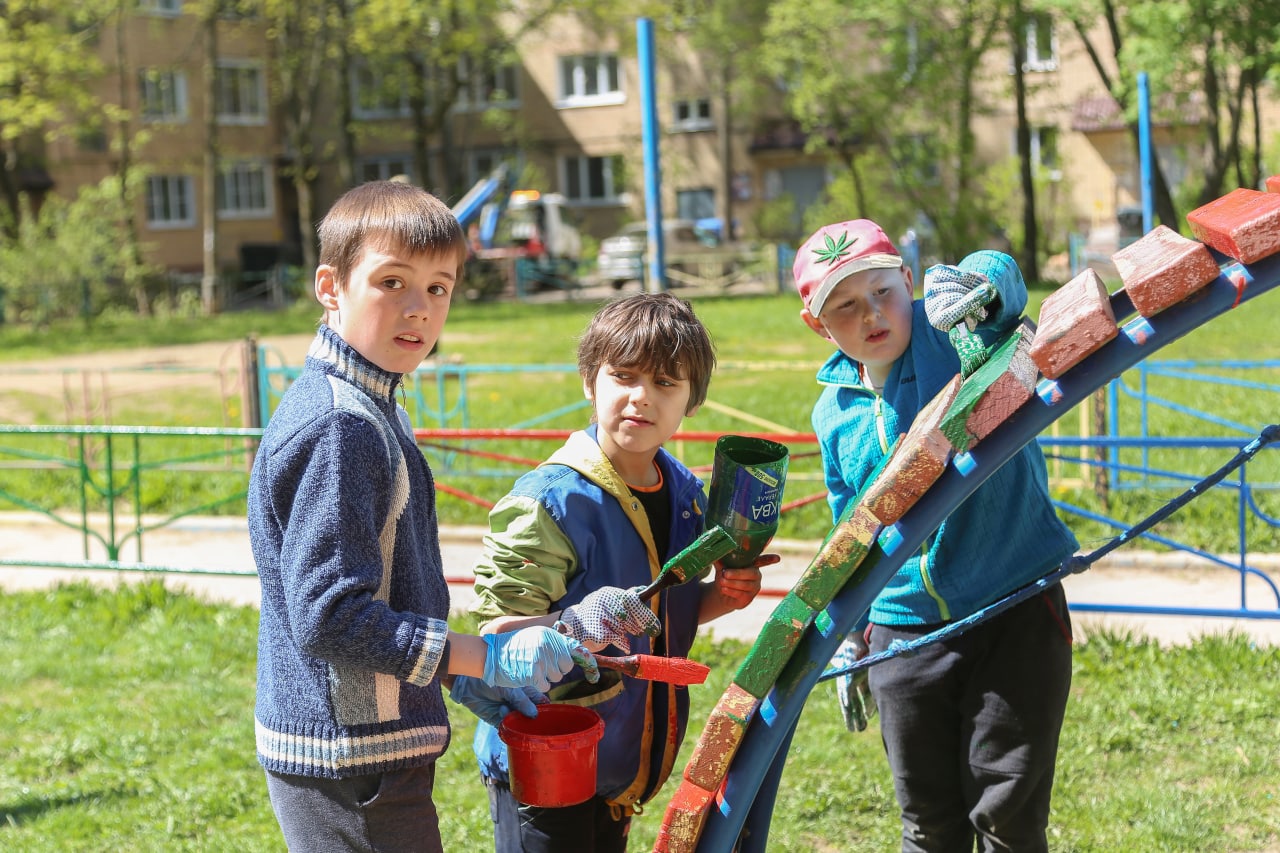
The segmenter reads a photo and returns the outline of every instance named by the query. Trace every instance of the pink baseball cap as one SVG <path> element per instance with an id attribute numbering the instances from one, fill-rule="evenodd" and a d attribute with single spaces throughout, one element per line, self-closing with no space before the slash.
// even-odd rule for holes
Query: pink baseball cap
<path id="1" fill-rule="evenodd" d="M 893 243 L 876 223 L 866 219 L 858 219 L 825 226 L 813 234 L 798 250 L 793 266 L 795 283 L 809 313 L 815 317 L 819 315 L 827 298 L 839 283 L 849 276 L 868 269 L 901 268 L 902 259 Z"/>

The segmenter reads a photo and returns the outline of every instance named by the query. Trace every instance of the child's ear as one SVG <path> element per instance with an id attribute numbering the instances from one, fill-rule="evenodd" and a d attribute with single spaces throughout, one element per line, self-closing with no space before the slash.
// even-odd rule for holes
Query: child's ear
<path id="1" fill-rule="evenodd" d="M 914 298 L 915 289 L 914 286 L 913 273 L 911 268 L 904 265 L 902 271 L 908 294 Z"/>
<path id="2" fill-rule="evenodd" d="M 695 404 L 686 411 L 685 417 L 693 417 L 699 410 L 702 404 Z"/>
<path id="3" fill-rule="evenodd" d="M 590 402 L 594 403 L 593 389 L 592 385 L 587 378 L 584 377 L 582 381 L 582 385 L 584 396 Z"/>
<path id="4" fill-rule="evenodd" d="M 800 314 L 802 321 L 813 331 L 821 337 L 827 340 L 831 340 L 830 335 L 821 320 L 810 313 L 807 308 L 802 308 Z"/>
<path id="5" fill-rule="evenodd" d="M 338 307 L 338 287 L 333 267 L 329 265 L 318 265 L 315 275 L 314 288 L 316 298 L 327 311 L 336 311 Z"/>

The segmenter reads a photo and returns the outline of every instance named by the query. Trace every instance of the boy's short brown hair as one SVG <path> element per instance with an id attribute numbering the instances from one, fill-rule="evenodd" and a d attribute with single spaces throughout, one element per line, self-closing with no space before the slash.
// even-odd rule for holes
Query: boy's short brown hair
<path id="1" fill-rule="evenodd" d="M 690 381 L 689 412 L 705 401 L 711 376 L 716 364 L 715 348 L 709 334 L 688 303 L 668 293 L 643 293 L 608 302 L 596 312 L 578 343 L 578 370 L 587 384 L 593 386 L 600 367 L 606 364 L 626 368 L 637 367 L 655 374 L 659 373 Z"/>
<path id="2" fill-rule="evenodd" d="M 335 280 L 340 288 L 345 285 L 364 248 L 370 245 L 403 251 L 411 255 L 457 255 L 459 279 L 468 253 L 466 238 L 451 210 L 439 199 L 421 188 L 400 181 L 387 180 L 364 183 L 349 190 L 337 199 L 319 224 L 318 233 L 320 243 L 319 264 L 332 266 Z"/>

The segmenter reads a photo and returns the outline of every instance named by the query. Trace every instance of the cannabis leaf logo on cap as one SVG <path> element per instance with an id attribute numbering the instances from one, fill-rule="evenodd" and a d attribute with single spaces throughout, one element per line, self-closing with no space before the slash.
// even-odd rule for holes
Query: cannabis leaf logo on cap
<path id="1" fill-rule="evenodd" d="M 856 239 L 850 240 L 848 233 L 844 232 L 840 236 L 838 242 L 829 235 L 825 235 L 825 247 L 814 250 L 818 260 L 833 265 L 851 252 Z"/>

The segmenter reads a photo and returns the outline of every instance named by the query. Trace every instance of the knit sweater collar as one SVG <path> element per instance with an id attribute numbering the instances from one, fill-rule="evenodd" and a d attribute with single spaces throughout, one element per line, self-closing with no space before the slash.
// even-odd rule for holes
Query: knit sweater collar
<path id="1" fill-rule="evenodd" d="M 308 365 L 352 384 L 369 394 L 373 399 L 384 400 L 394 403 L 394 391 L 402 380 L 402 374 L 388 372 L 375 365 L 350 346 L 339 334 L 325 324 L 321 324 L 316 337 L 311 344 L 307 355 Z"/>

